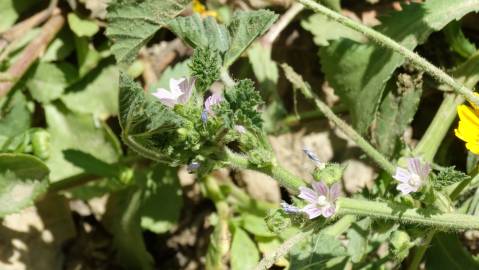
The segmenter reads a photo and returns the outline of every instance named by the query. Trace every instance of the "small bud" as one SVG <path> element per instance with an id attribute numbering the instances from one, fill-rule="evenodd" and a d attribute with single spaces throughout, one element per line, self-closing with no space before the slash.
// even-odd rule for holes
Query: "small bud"
<path id="1" fill-rule="evenodd" d="M 187 169 L 188 173 L 192 174 L 196 172 L 199 168 L 201 166 L 199 162 L 194 161 L 190 163 L 187 167 Z"/>
<path id="2" fill-rule="evenodd" d="M 206 123 L 208 120 L 208 114 L 206 110 L 203 110 L 201 114 L 201 119 L 203 123 Z"/>
<path id="3" fill-rule="evenodd" d="M 34 155 L 38 157 L 43 160 L 45 160 L 49 158 L 50 154 L 50 135 L 47 131 L 43 130 L 36 130 L 32 135 L 32 146 Z"/>
<path id="4" fill-rule="evenodd" d="M 410 237 L 407 233 L 403 231 L 397 230 L 392 233 L 390 238 L 391 248 L 392 253 L 401 261 L 408 256 L 410 247 L 412 246 Z"/>
<path id="5" fill-rule="evenodd" d="M 119 180 L 122 184 L 126 185 L 131 184 L 134 179 L 134 170 L 130 168 L 125 168 L 127 167 L 123 168 L 122 168 L 119 175 Z"/>
<path id="6" fill-rule="evenodd" d="M 317 181 L 323 181 L 330 185 L 341 180 L 345 167 L 345 166 L 335 163 L 331 163 L 329 164 L 325 164 L 325 167 L 321 169 L 322 168 L 316 168 L 313 172 L 313 178 Z"/>
<path id="7" fill-rule="evenodd" d="M 320 161 L 320 160 L 316 154 L 312 151 L 306 148 L 303 148 L 304 153 L 308 156 L 308 158 L 314 162 L 318 168 L 322 169 L 324 168 L 326 164 Z"/>

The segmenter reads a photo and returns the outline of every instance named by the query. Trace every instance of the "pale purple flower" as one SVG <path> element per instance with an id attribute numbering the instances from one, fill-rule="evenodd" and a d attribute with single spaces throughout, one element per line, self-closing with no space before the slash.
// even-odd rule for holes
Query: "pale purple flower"
<path id="1" fill-rule="evenodd" d="M 210 115 L 214 115 L 213 107 L 221 102 L 223 99 L 221 95 L 215 93 L 208 97 L 204 103 L 205 111 Z"/>
<path id="2" fill-rule="evenodd" d="M 408 166 L 408 170 L 397 166 L 395 174 L 393 178 L 400 182 L 397 187 L 397 188 L 404 196 L 412 192 L 417 192 L 426 182 L 429 174 L 431 170 L 430 165 L 426 163 L 422 163 L 418 158 L 407 158 Z"/>
<path id="3" fill-rule="evenodd" d="M 240 125 L 235 125 L 234 129 L 238 132 L 242 134 L 246 133 L 246 128 L 244 126 Z"/>
<path id="4" fill-rule="evenodd" d="M 321 161 L 316 154 L 312 151 L 306 148 L 303 148 L 304 153 L 308 156 L 309 159 L 313 161 L 316 165 L 318 167 L 321 169 L 323 169 L 324 168 L 326 164 L 322 162 Z"/>
<path id="5" fill-rule="evenodd" d="M 335 203 L 340 194 L 340 184 L 338 183 L 333 184 L 330 188 L 323 182 L 318 182 L 314 181 L 312 184 L 312 189 L 307 187 L 299 187 L 300 193 L 298 197 L 307 201 L 307 205 L 300 210 L 308 215 L 309 219 L 313 219 L 321 215 L 326 218 L 330 217 L 334 215 L 336 211 L 336 207 Z"/>
<path id="6" fill-rule="evenodd" d="M 201 119 L 203 123 L 206 123 L 208 120 L 208 114 L 206 110 L 203 110 L 201 114 Z"/>
<path id="7" fill-rule="evenodd" d="M 162 88 L 158 88 L 156 92 L 152 94 L 154 96 L 159 99 L 161 103 L 168 107 L 172 108 L 178 104 L 185 104 L 189 99 L 191 95 L 193 87 L 195 83 L 195 78 L 184 78 L 176 79 L 172 78 L 170 81 L 170 91 Z"/>
<path id="8" fill-rule="evenodd" d="M 297 207 L 293 205 L 287 203 L 283 201 L 282 201 L 280 205 L 281 205 L 282 209 L 287 213 L 293 213 L 291 214 L 298 213 L 302 210 Z"/>

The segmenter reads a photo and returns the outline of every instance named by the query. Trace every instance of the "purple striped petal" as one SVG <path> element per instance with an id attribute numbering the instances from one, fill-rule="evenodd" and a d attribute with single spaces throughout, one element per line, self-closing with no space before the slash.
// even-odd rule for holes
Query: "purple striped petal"
<path id="1" fill-rule="evenodd" d="M 318 195 L 322 195 L 326 197 L 328 196 L 328 192 L 329 190 L 328 186 L 323 182 L 322 181 L 318 182 L 317 181 L 313 181 L 312 186 L 315 191 Z"/>
<path id="2" fill-rule="evenodd" d="M 178 99 L 179 103 L 184 104 L 188 101 L 191 96 L 192 92 L 192 89 L 195 83 L 196 79 L 196 78 L 193 77 L 189 79 L 187 78 L 185 78 L 179 85 L 179 87 L 182 93 L 183 93 Z"/>
<path id="3" fill-rule="evenodd" d="M 325 207 L 321 210 L 322 214 L 325 218 L 328 218 L 334 215 L 336 211 L 335 207 L 333 204 L 332 206 L 326 207 Z"/>
<path id="4" fill-rule="evenodd" d="M 313 204 L 317 202 L 318 194 L 313 190 L 309 188 L 305 187 L 299 187 L 300 193 L 298 196 L 298 197 L 307 201 L 310 203 L 314 203 Z"/>
<path id="5" fill-rule="evenodd" d="M 421 161 L 417 158 L 410 158 L 406 161 L 408 162 L 408 167 L 409 171 L 418 174 L 416 175 L 421 175 Z"/>
<path id="6" fill-rule="evenodd" d="M 408 182 L 411 177 L 411 175 L 409 171 L 405 169 L 398 167 L 396 169 L 395 176 L 394 174 L 393 178 L 400 182 Z"/>
<path id="7" fill-rule="evenodd" d="M 406 183 L 402 183 L 397 186 L 397 190 L 398 190 L 404 195 L 406 195 L 412 192 L 416 192 L 417 190 L 417 189 Z"/>
<path id="8" fill-rule="evenodd" d="M 319 208 L 314 204 L 309 204 L 303 208 L 302 211 L 303 212 L 307 214 L 309 219 L 313 219 L 321 215 L 322 213 L 321 209 Z"/>
<path id="9" fill-rule="evenodd" d="M 335 202 L 339 196 L 341 192 L 341 185 L 339 183 L 335 183 L 330 187 L 330 191 L 329 198 L 330 202 Z"/>

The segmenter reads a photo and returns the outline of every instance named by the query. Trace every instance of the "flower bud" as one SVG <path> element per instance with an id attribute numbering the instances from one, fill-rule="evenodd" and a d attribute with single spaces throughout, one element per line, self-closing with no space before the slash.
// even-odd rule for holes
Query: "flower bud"
<path id="1" fill-rule="evenodd" d="M 335 163 L 327 163 L 329 164 L 325 164 L 325 166 L 323 169 L 319 168 L 315 168 L 313 172 L 313 178 L 317 181 L 323 181 L 327 184 L 330 185 L 341 180 L 345 166 Z"/>

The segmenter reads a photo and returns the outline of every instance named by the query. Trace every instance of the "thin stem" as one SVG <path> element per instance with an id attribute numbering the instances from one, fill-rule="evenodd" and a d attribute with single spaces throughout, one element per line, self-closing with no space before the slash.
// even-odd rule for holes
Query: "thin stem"
<path id="1" fill-rule="evenodd" d="M 454 121 L 457 115 L 456 110 L 457 106 L 464 102 L 464 97 L 454 94 L 446 94 L 437 112 L 428 128 L 413 152 L 413 156 L 421 156 L 425 160 L 430 162 L 433 161 L 434 157 L 444 138 L 448 132 L 450 127 Z"/>
<path id="2" fill-rule="evenodd" d="M 314 101 L 316 106 L 327 118 L 333 122 L 352 140 L 372 159 L 387 172 L 392 175 L 395 173 L 395 165 L 393 164 L 370 144 L 358 133 L 350 126 L 335 114 L 329 107 L 329 106 L 319 99 L 311 90 L 309 84 L 305 83 L 301 76 L 296 73 L 292 68 L 285 64 L 282 65 L 285 72 L 286 77 L 293 83 L 294 87 L 299 88 L 305 97 Z"/>
<path id="3" fill-rule="evenodd" d="M 312 111 L 308 111 L 297 114 L 290 115 L 286 117 L 282 120 L 283 125 L 290 126 L 294 126 L 300 124 L 301 121 L 306 121 L 318 119 L 324 117 L 324 113 L 322 111 L 318 110 L 314 110 Z M 332 108 L 332 111 L 336 113 L 340 113 L 348 111 L 346 106 L 342 104 L 338 104 L 338 105 Z"/>
<path id="4" fill-rule="evenodd" d="M 459 83 L 453 78 L 440 69 L 435 66 L 419 55 L 401 45 L 392 39 L 379 32 L 360 23 L 346 17 L 312 0 L 296 0 L 308 8 L 316 12 L 324 15 L 330 19 L 349 27 L 363 34 L 379 45 L 390 49 L 398 53 L 430 75 L 440 82 L 449 86 L 457 93 L 462 95 L 472 102 L 479 106 L 479 97 L 475 96 L 472 90 Z"/>
<path id="5" fill-rule="evenodd" d="M 298 14 L 304 9 L 303 5 L 298 3 L 294 3 L 280 18 L 269 30 L 261 39 L 260 42 L 261 42 L 263 46 L 270 46 L 274 43 L 281 33 Z"/>
<path id="6" fill-rule="evenodd" d="M 225 150 L 226 156 L 226 161 L 233 167 L 245 169 L 249 169 L 261 172 L 266 174 L 270 176 L 279 182 L 279 184 L 289 189 L 294 193 L 298 192 L 299 187 L 306 185 L 304 181 L 300 178 L 292 174 L 288 171 L 278 165 L 274 165 L 270 167 L 259 168 L 249 162 L 246 156 L 239 154 L 235 153 L 228 149 Z"/>
<path id="7" fill-rule="evenodd" d="M 426 209 L 419 209 L 407 208 L 401 205 L 392 203 L 377 202 L 364 200 L 345 198 L 343 197 L 338 199 L 337 203 L 338 207 L 338 215 L 349 215 L 366 216 L 370 217 L 396 221 L 406 223 L 412 223 L 427 226 L 431 226 L 439 229 L 450 230 L 479 229 L 479 217 L 475 216 L 455 213 L 438 213 L 430 212 Z"/>
<path id="8" fill-rule="evenodd" d="M 229 71 L 226 69 L 222 69 L 220 75 L 221 80 L 222 80 L 225 85 L 225 86 L 229 87 L 233 87 L 235 84 L 234 80 L 233 80 L 229 74 Z"/>
<path id="9" fill-rule="evenodd" d="M 424 240 L 418 248 L 416 248 L 413 259 L 410 264 L 408 268 L 408 270 L 415 270 L 419 269 L 419 266 L 425 253 L 429 246 L 429 245 L 433 238 L 436 232 L 437 231 L 433 230 L 429 232 L 428 232 L 424 239 Z"/>

